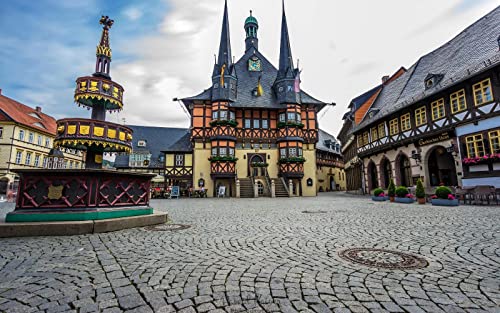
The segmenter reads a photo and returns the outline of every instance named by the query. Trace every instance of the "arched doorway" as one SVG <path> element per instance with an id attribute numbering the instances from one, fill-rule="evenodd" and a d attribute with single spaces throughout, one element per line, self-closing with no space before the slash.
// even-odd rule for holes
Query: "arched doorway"
<path id="1" fill-rule="evenodd" d="M 383 158 L 380 164 L 381 174 L 381 186 L 384 188 L 388 188 L 389 183 L 391 178 L 392 178 L 392 170 L 391 163 L 387 158 Z"/>
<path id="2" fill-rule="evenodd" d="M 333 176 L 330 176 L 330 191 L 335 191 L 336 189 L 335 181 Z"/>
<path id="3" fill-rule="evenodd" d="M 413 185 L 412 179 L 411 164 L 409 159 L 405 154 L 401 153 L 398 157 L 396 163 L 397 163 L 397 167 L 399 179 L 398 183 L 399 185 L 408 187 Z"/>
<path id="4" fill-rule="evenodd" d="M 370 191 L 378 187 L 378 180 L 377 169 L 375 163 L 372 161 L 371 161 L 368 166 L 368 185 L 369 191 Z"/>
<path id="5" fill-rule="evenodd" d="M 448 186 L 458 186 L 458 181 L 456 171 L 455 162 L 453 157 L 445 148 L 441 146 L 437 146 L 429 152 L 427 160 L 428 170 L 429 175 L 428 180 L 430 186 L 438 186 L 442 184 Z"/>
<path id="6" fill-rule="evenodd" d="M 249 170 L 250 176 L 255 176 L 253 177 L 260 176 L 265 176 L 265 167 L 261 166 L 256 166 L 256 164 L 264 164 L 265 162 L 264 158 L 262 155 L 258 154 L 253 154 L 249 159 Z"/>

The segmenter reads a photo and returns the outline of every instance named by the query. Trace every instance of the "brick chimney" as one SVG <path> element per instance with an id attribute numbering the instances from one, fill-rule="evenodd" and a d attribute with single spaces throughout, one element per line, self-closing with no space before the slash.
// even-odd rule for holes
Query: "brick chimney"
<path id="1" fill-rule="evenodd" d="M 382 84 L 384 84 L 389 80 L 390 76 L 386 75 L 387 76 L 383 76 L 381 80 L 382 80 Z"/>
<path id="2" fill-rule="evenodd" d="M 36 111 L 40 113 L 42 112 L 42 108 L 40 106 L 36 106 Z"/>

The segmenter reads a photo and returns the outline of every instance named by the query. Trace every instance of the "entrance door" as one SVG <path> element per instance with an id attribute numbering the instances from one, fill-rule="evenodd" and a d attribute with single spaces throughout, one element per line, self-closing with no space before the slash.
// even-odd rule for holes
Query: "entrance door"
<path id="1" fill-rule="evenodd" d="M 429 179 L 428 179 L 431 186 L 438 186 L 442 184 L 446 186 L 457 186 L 458 182 L 456 172 L 455 162 L 451 154 L 447 152 L 445 148 L 441 146 L 439 146 L 430 152 L 428 160 Z"/>
<path id="2" fill-rule="evenodd" d="M 336 190 L 335 181 L 333 176 L 330 176 L 330 191 L 334 191 Z"/>
<path id="3" fill-rule="evenodd" d="M 411 167 L 410 162 L 407 156 L 401 154 L 399 158 L 399 167 L 400 181 L 400 185 L 408 187 L 413 185 L 413 184 L 411 180 L 412 175 L 411 172 Z"/>
<path id="4" fill-rule="evenodd" d="M 369 191 L 370 191 L 378 187 L 378 178 L 377 171 L 375 163 L 371 162 L 370 163 L 368 166 L 368 175 L 369 187 Z"/>
<path id="5" fill-rule="evenodd" d="M 261 166 L 256 166 L 257 164 L 261 164 L 265 163 L 264 157 L 259 154 L 255 154 L 251 156 L 248 159 L 249 176 L 255 176 L 253 177 L 260 176 L 265 176 L 265 167 Z"/>
<path id="6" fill-rule="evenodd" d="M 388 188 L 389 183 L 391 178 L 392 178 L 392 172 L 391 165 L 390 161 L 386 158 L 384 158 L 381 163 L 381 169 L 382 173 L 381 186 L 384 188 Z"/>

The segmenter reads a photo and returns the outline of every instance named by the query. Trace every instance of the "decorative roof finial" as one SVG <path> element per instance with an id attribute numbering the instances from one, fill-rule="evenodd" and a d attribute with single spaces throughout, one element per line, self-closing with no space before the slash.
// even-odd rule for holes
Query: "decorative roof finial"
<path id="1" fill-rule="evenodd" d="M 102 16 L 99 22 L 100 22 L 101 26 L 102 24 L 104 29 L 108 29 L 111 28 L 114 23 L 114 20 L 110 19 L 109 16 Z"/>

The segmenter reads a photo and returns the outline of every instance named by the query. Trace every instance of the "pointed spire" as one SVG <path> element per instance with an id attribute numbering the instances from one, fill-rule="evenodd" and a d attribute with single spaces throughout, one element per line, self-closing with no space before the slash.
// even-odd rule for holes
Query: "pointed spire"
<path id="1" fill-rule="evenodd" d="M 232 63 L 232 59 L 230 39 L 229 24 L 227 0 L 225 0 L 224 14 L 223 19 L 220 44 L 218 56 L 217 65 L 221 68 L 225 63 L 228 68 Z"/>
<path id="2" fill-rule="evenodd" d="M 114 20 L 112 20 L 107 16 L 102 16 L 99 22 L 103 27 L 101 38 L 99 44 L 96 49 L 96 72 L 92 75 L 97 76 L 101 76 L 110 79 L 109 73 L 110 65 L 111 61 L 112 53 L 109 43 L 109 30 L 112 26 L 114 24 Z"/>
<path id="3" fill-rule="evenodd" d="M 293 73 L 294 68 L 291 49 L 288 29 L 285 11 L 285 5 L 283 0 L 282 6 L 283 6 L 282 20 L 281 31 L 280 54 L 279 61 L 279 67 L 277 79 L 290 78 L 294 76 Z"/>

